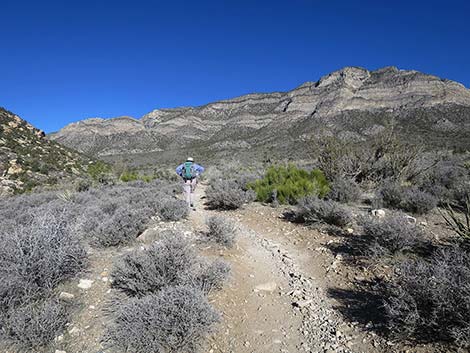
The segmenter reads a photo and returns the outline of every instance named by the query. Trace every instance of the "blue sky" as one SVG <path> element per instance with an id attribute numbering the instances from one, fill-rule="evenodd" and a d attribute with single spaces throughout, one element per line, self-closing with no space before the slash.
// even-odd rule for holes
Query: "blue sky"
<path id="1" fill-rule="evenodd" d="M 414 69 L 455 80 L 470 87 L 470 3 L 465 1 L 324 1 L 291 0 L 281 1 L 232 0 L 204 1 L 122 1 L 118 0 L 42 1 L 2 0 L 0 6 L 2 17 L 0 31 L 0 104 L 48 132 L 56 130 L 70 122 L 89 117 L 110 117 L 124 115 L 139 117 L 156 108 L 199 105 L 252 92 L 288 91 L 306 81 L 313 81 L 330 72 L 345 66 L 359 66 L 371 69 L 392 65 L 405 69 Z"/>

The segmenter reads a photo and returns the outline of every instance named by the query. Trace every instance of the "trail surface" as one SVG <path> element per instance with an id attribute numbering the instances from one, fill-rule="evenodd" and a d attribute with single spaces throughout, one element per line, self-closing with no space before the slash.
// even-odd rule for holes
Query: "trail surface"
<path id="1" fill-rule="evenodd" d="M 337 312 L 333 310 L 333 302 L 327 297 L 325 289 L 327 284 L 325 263 L 311 247 L 306 244 L 298 230 L 299 226 L 287 223 L 279 218 L 278 211 L 258 204 L 247 205 L 243 210 L 220 212 L 208 210 L 203 206 L 205 187 L 200 185 L 196 192 L 196 210 L 191 212 L 190 221 L 196 232 L 204 229 L 204 220 L 213 214 L 223 215 L 235 221 L 239 227 L 237 242 L 234 249 L 223 249 L 211 246 L 206 249 L 207 254 L 222 257 L 232 265 L 232 278 L 228 285 L 211 299 L 223 314 L 223 320 L 219 333 L 212 338 L 210 343 L 212 352 L 257 353 L 280 352 L 376 352 L 373 342 L 353 325 L 344 322 Z M 309 230 L 309 237 L 316 231 Z"/>

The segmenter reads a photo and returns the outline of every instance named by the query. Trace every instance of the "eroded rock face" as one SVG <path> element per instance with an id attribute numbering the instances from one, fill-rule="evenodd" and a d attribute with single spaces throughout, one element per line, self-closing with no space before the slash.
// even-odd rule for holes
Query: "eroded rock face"
<path id="1" fill-rule="evenodd" d="M 346 67 L 323 77 L 317 82 L 308 82 L 291 91 L 265 94 L 252 94 L 208 104 L 204 106 L 154 110 L 138 120 L 127 117 L 111 119 L 90 119 L 69 125 L 49 137 L 64 144 L 84 152 L 103 156 L 110 155 L 144 153 L 198 148 L 202 151 L 208 150 L 217 153 L 237 150 L 238 146 L 244 150 L 262 146 L 280 150 L 298 152 L 300 141 L 306 141 L 312 137 L 334 135 L 348 139 L 361 139 L 382 130 L 384 125 L 394 120 L 402 129 L 404 134 L 415 135 L 430 133 L 437 137 L 435 143 L 444 143 L 451 133 L 454 141 L 466 142 L 470 136 L 470 91 L 458 83 L 415 71 L 400 70 L 392 66 L 374 71 L 353 67 Z"/>

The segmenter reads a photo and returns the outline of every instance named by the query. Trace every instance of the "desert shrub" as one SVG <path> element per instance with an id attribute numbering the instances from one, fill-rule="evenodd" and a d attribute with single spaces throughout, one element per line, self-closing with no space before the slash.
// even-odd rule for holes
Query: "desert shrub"
<path id="1" fill-rule="evenodd" d="M 399 139 L 392 126 L 383 131 L 367 141 L 359 143 L 353 143 L 333 137 L 324 139 L 315 148 L 320 150 L 318 161 L 318 166 L 325 174 L 329 180 L 340 177 L 352 179 L 359 183 L 368 182 L 377 183 L 386 179 L 405 180 L 411 175 L 416 174 L 415 166 L 415 162 L 422 154 L 422 148 L 406 143 Z"/>
<path id="2" fill-rule="evenodd" d="M 332 181 L 331 185 L 331 189 L 327 195 L 328 198 L 335 201 L 343 203 L 347 203 L 354 202 L 358 201 L 361 195 L 361 190 L 358 184 L 354 180 L 338 177 Z"/>
<path id="3" fill-rule="evenodd" d="M 387 285 L 387 289 L 385 293 L 385 307 L 387 314 L 387 323 L 392 335 L 398 339 L 411 339 L 437 341 L 452 341 L 461 346 L 470 347 L 470 293 L 470 256 L 458 247 L 447 249 L 441 249 L 433 253 L 429 260 L 419 259 L 406 261 L 397 267 L 393 281 Z"/>
<path id="4" fill-rule="evenodd" d="M 235 242 L 236 232 L 236 228 L 232 221 L 224 217 L 218 216 L 212 216 L 207 219 L 206 223 L 208 227 L 207 238 L 211 241 L 228 247 L 232 247 Z"/>
<path id="5" fill-rule="evenodd" d="M 189 242 L 182 237 L 172 233 L 168 233 L 163 235 L 161 239 L 145 250 L 137 251 L 127 254 L 117 260 L 112 271 L 113 283 L 113 287 L 117 288 L 131 296 L 143 296 L 150 293 L 154 293 L 166 286 L 183 284 L 188 282 L 190 278 L 194 277 L 194 269 L 196 265 L 197 257 Z"/>
<path id="6" fill-rule="evenodd" d="M 454 158 L 447 158 L 441 161 L 440 161 L 432 168 L 422 175 L 418 182 L 421 188 L 437 197 L 443 206 L 448 203 L 456 203 L 457 205 L 464 206 L 465 201 L 461 196 L 465 194 L 465 190 L 470 191 L 470 174 L 458 159 Z"/>
<path id="7" fill-rule="evenodd" d="M 246 191 L 242 189 L 238 183 L 232 180 L 212 180 L 206 192 L 207 205 L 214 209 L 235 209 L 239 208 L 244 204 L 253 200 L 254 198 L 251 190 Z"/>
<path id="8" fill-rule="evenodd" d="M 177 221 L 188 216 L 189 210 L 187 205 L 185 201 L 179 199 L 171 198 L 167 198 L 163 202 L 161 206 L 159 211 L 160 215 L 164 220 L 171 221 Z"/>
<path id="9" fill-rule="evenodd" d="M 299 202 L 295 213 L 297 220 L 309 224 L 319 223 L 319 222 L 342 227 L 351 222 L 352 216 L 350 212 L 345 207 L 334 201 L 328 200 L 322 200 L 314 196 L 310 196 L 299 200 Z"/>
<path id="10" fill-rule="evenodd" d="M 299 199 L 308 195 L 315 195 L 323 198 L 329 191 L 329 185 L 325 177 L 321 171 L 317 169 L 310 172 L 296 167 L 293 164 L 288 166 L 271 166 L 266 172 L 265 176 L 261 179 L 259 179 L 249 185 L 255 192 L 258 201 L 265 202 L 278 202 L 282 204 L 290 203 L 295 204 Z"/>
<path id="11" fill-rule="evenodd" d="M 121 206 L 114 211 L 113 215 L 101 220 L 96 229 L 91 234 L 92 240 L 94 244 L 105 247 L 123 245 L 128 244 L 135 240 L 145 229 L 148 222 L 152 214 L 151 210 L 147 208 L 143 208 L 139 210 L 124 206 Z"/>
<path id="12" fill-rule="evenodd" d="M 395 215 L 381 219 L 366 217 L 362 218 L 360 222 L 363 229 L 363 236 L 365 241 L 363 250 L 366 254 L 374 256 L 392 255 L 401 252 L 411 252 L 421 250 L 425 248 L 429 245 L 425 238 L 423 231 L 417 226 L 409 222 L 404 215 Z"/>
<path id="13" fill-rule="evenodd" d="M 441 213 L 446 223 L 462 241 L 466 242 L 467 244 L 470 243 L 470 196 L 466 195 L 465 207 L 463 211 L 463 215 L 459 216 L 456 210 L 452 206 L 448 204 L 444 212 Z"/>
<path id="14" fill-rule="evenodd" d="M 131 298 L 117 307 L 113 316 L 113 322 L 106 332 L 105 339 L 108 345 L 124 352 L 158 353 L 177 352 L 186 352 L 190 353 L 199 351 L 203 339 L 213 331 L 215 325 L 220 319 L 219 315 L 211 306 L 202 292 L 192 287 L 184 286 L 163 288 L 160 292 L 139 298 Z"/>
<path id="15" fill-rule="evenodd" d="M 50 290 L 66 279 L 70 278 L 80 271 L 86 265 L 86 252 L 77 237 L 71 232 L 66 218 L 59 215 L 54 215 L 46 213 L 37 216 L 27 225 L 18 225 L 14 231 L 6 233 L 0 230 L 0 276 L 2 280 L 0 284 L 0 305 L 4 307 L 18 304 L 30 299 L 35 298 Z"/>
<path id="16" fill-rule="evenodd" d="M 436 197 L 430 194 L 415 187 L 412 187 L 405 189 L 403 198 L 400 208 L 404 210 L 412 213 L 421 215 L 428 213 L 432 210 L 437 206 L 438 201 Z"/>
<path id="17" fill-rule="evenodd" d="M 436 197 L 413 186 L 409 187 L 404 187 L 393 181 L 388 180 L 383 184 L 378 193 L 378 197 L 382 202 L 385 207 L 399 209 L 417 214 L 426 214 L 437 206 L 437 201 Z"/>
<path id="18" fill-rule="evenodd" d="M 177 234 L 169 232 L 162 235 L 160 239 L 145 250 L 140 250 L 129 253 L 117 259 L 112 270 L 113 286 L 130 296 L 144 296 L 151 293 L 156 293 L 165 287 L 188 284 L 207 292 L 220 288 L 223 282 L 227 279 L 230 269 L 228 265 L 221 260 L 210 262 L 198 257 L 189 241 Z"/>
<path id="19" fill-rule="evenodd" d="M 87 171 L 91 178 L 95 181 L 101 184 L 111 184 L 114 178 L 113 178 L 112 174 L 112 170 L 111 166 L 101 161 L 98 161 L 93 163 L 88 166 Z"/>
<path id="20" fill-rule="evenodd" d="M 202 291 L 207 294 L 215 290 L 220 290 L 228 278 L 231 270 L 229 265 L 224 261 L 220 259 L 217 259 L 211 262 L 209 261 L 200 261 L 199 265 L 199 269 L 194 279 L 189 283 Z"/>
<path id="21" fill-rule="evenodd" d="M 18 307 L 11 308 L 0 315 L 0 324 L 2 328 L 4 339 L 19 349 L 26 349 L 30 351 L 46 345 L 53 341 L 56 336 L 64 330 L 65 326 L 69 319 L 67 308 L 61 303 L 54 299 L 49 298 L 44 300 L 31 302 Z"/>

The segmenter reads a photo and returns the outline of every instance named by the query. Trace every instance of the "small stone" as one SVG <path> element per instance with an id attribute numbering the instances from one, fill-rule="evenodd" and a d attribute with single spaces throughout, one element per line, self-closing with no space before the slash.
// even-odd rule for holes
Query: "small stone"
<path id="1" fill-rule="evenodd" d="M 268 292 L 272 292 L 276 290 L 277 289 L 277 285 L 275 282 L 271 281 L 272 282 L 269 282 L 257 285 L 254 289 L 255 292 L 262 291 Z"/>
<path id="2" fill-rule="evenodd" d="M 75 296 L 73 294 L 66 292 L 62 292 L 59 294 L 59 298 L 60 300 L 69 301 L 73 300 Z"/>
<path id="3" fill-rule="evenodd" d="M 104 282 L 108 282 L 109 280 L 109 278 L 107 277 L 103 277 L 100 279 Z"/>
<path id="4" fill-rule="evenodd" d="M 78 286 L 80 288 L 85 290 L 90 289 L 94 281 L 92 280 L 84 279 L 80 279 Z"/>
<path id="5" fill-rule="evenodd" d="M 89 308 L 89 309 L 94 310 L 96 307 L 94 305 L 90 305 Z"/>
<path id="6" fill-rule="evenodd" d="M 385 217 L 385 210 L 381 209 L 375 209 L 371 211 L 371 214 L 376 217 L 381 218 Z"/>
<path id="7" fill-rule="evenodd" d="M 420 223 L 419 221 L 419 225 L 423 227 L 427 227 L 428 225 L 429 224 L 425 221 L 421 221 Z"/>
<path id="8" fill-rule="evenodd" d="M 312 299 L 308 299 L 306 300 L 302 300 L 294 302 L 293 305 L 300 308 L 305 307 L 311 304 L 313 301 Z"/>
<path id="9" fill-rule="evenodd" d="M 59 350 L 55 350 L 55 353 L 68 353 L 65 351 Z"/>
<path id="10" fill-rule="evenodd" d="M 70 329 L 69 332 L 70 335 L 79 335 L 77 334 L 81 331 L 76 327 L 74 327 Z"/>
<path id="11" fill-rule="evenodd" d="M 350 228 L 347 228 L 346 231 L 348 234 L 353 234 L 354 233 L 354 229 Z"/>
<path id="12" fill-rule="evenodd" d="M 60 336 L 55 337 L 54 341 L 58 343 L 63 341 L 64 340 L 64 336 L 62 335 L 58 335 Z"/>
<path id="13" fill-rule="evenodd" d="M 408 215 L 406 215 L 405 218 L 408 222 L 412 224 L 416 224 L 417 221 L 416 218 Z"/>

